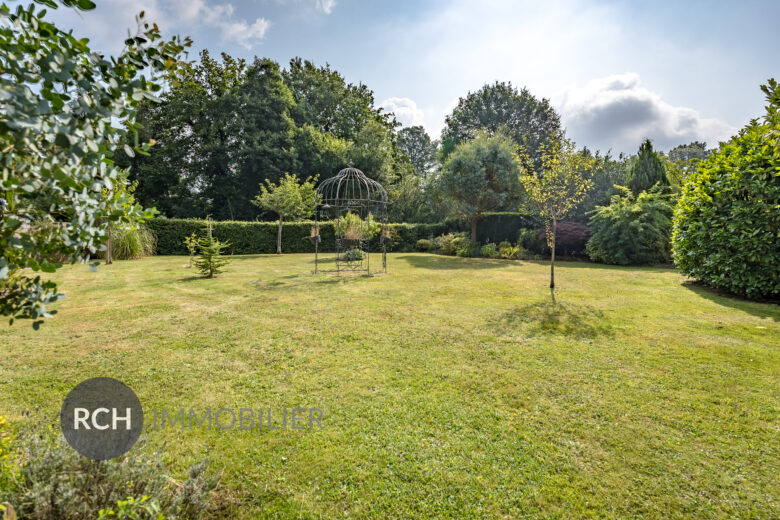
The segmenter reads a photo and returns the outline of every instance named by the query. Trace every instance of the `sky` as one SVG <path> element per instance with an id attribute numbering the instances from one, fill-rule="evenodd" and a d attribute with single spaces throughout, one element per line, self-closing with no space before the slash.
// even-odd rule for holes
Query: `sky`
<path id="1" fill-rule="evenodd" d="M 61 7 L 47 16 L 61 27 L 91 39 L 93 48 L 109 53 L 120 52 L 127 29 L 135 27 L 134 15 L 141 10 L 167 34 L 189 35 L 194 41 L 191 59 L 203 48 L 242 57 L 267 56 L 284 66 L 296 55 L 320 64 L 328 63 L 353 83 L 363 83 L 373 90 L 377 104 L 394 113 L 404 126 L 422 124 L 434 139 L 439 137 L 446 117 L 462 96 L 494 81 L 509 81 L 518 88 L 526 87 L 536 96 L 550 99 L 572 139 L 594 150 L 634 153 L 643 138 L 650 138 L 657 149 L 668 150 L 678 144 L 699 140 L 713 147 L 763 112 L 764 96 L 758 87 L 770 77 L 780 77 L 780 35 L 777 29 L 780 1 L 687 1 L 623 2 L 619 1 L 395 0 L 94 0 L 99 8 L 85 13 Z"/>

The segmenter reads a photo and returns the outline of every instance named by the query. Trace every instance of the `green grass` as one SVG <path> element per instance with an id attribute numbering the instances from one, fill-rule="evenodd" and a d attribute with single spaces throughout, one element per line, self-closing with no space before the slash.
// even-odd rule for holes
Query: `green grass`
<path id="1" fill-rule="evenodd" d="M 211 280 L 196 278 L 185 257 L 161 257 L 119 262 L 93 273 L 82 266 L 67 267 L 55 276 L 68 296 L 58 307 L 60 313 L 35 332 L 25 323 L 0 328 L 0 413 L 22 421 L 22 411 L 37 408 L 54 418 L 68 390 L 90 376 L 113 376 L 132 386 L 148 413 L 153 408 L 319 407 L 325 412 L 322 431 L 147 430 L 145 449 L 159 449 L 176 472 L 207 456 L 223 475 L 219 499 L 225 516 L 283 518 L 624 518 L 771 518 L 780 512 L 780 313 L 777 306 L 724 297 L 687 283 L 673 270 L 561 263 L 557 270 L 556 306 L 551 303 L 545 263 L 456 258 L 419 254 L 394 254 L 389 257 L 389 276 L 344 279 L 312 274 L 312 255 L 235 257 L 225 273 Z"/>

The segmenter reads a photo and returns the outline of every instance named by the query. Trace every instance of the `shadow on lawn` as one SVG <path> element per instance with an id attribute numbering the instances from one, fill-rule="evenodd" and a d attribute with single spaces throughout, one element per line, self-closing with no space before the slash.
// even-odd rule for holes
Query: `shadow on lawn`
<path id="1" fill-rule="evenodd" d="M 412 266 L 416 268 L 440 270 L 474 269 L 489 269 L 507 267 L 520 264 L 519 262 L 508 260 L 495 260 L 484 258 L 464 258 L 440 255 L 406 255 L 397 257 L 398 260 L 405 260 Z"/>
<path id="2" fill-rule="evenodd" d="M 684 281 L 682 286 L 698 295 L 719 305 L 746 312 L 752 315 L 762 318 L 769 318 L 776 322 L 780 320 L 780 300 L 750 300 L 744 297 L 706 286 L 700 282 L 696 281 Z"/>
<path id="3" fill-rule="evenodd" d="M 600 336 L 608 336 L 613 334 L 612 328 L 606 321 L 603 313 L 588 305 L 565 302 L 556 302 L 553 296 L 552 300 L 540 301 L 517 307 L 505 313 L 491 323 L 499 330 L 507 332 L 514 331 L 522 331 L 535 335 L 544 334 L 568 336 L 582 338 L 594 338 Z"/>

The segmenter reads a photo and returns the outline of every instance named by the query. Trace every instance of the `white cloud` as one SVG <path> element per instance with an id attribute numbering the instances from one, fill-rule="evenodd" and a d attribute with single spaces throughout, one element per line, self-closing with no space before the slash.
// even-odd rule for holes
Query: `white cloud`
<path id="1" fill-rule="evenodd" d="M 425 125 L 424 113 L 411 98 L 399 97 L 390 97 L 381 102 L 379 106 L 387 112 L 391 112 L 395 114 L 396 119 L 405 126 Z"/>
<path id="2" fill-rule="evenodd" d="M 134 18 L 141 10 L 145 11 L 147 20 L 156 22 L 165 35 L 177 34 L 192 35 L 193 29 L 202 28 L 208 30 L 217 29 L 222 41 L 235 43 L 249 49 L 264 38 L 271 24 L 266 18 L 258 17 L 252 22 L 236 16 L 232 3 L 210 3 L 205 0 L 145 0 L 137 2 L 129 2 L 125 0 L 100 0 L 95 11 L 82 13 L 73 9 L 61 8 L 52 12 L 52 19 L 65 28 L 75 28 L 77 34 L 85 34 L 93 40 L 97 48 L 113 54 L 121 51 L 127 30 L 135 31 L 136 26 Z"/>
<path id="3" fill-rule="evenodd" d="M 244 19 L 235 18 L 235 10 L 232 4 L 228 3 L 211 5 L 204 0 L 175 0 L 169 3 L 173 15 L 178 18 L 178 24 L 201 25 L 218 29 L 223 41 L 232 41 L 248 49 L 252 48 L 254 44 L 263 39 L 271 24 L 269 20 L 260 17 L 251 23 Z"/>
<path id="4" fill-rule="evenodd" d="M 611 149 L 615 152 L 635 152 L 643 138 L 650 138 L 657 149 L 667 150 L 679 144 L 697 140 L 706 141 L 710 147 L 734 134 L 737 129 L 718 119 L 702 117 L 698 111 L 687 107 L 675 106 L 663 100 L 659 94 L 642 86 L 639 75 L 635 73 L 626 73 L 594 79 L 581 86 L 572 86 L 558 96 L 554 103 L 561 114 L 568 133 L 579 144 L 602 150 Z"/>
<path id="5" fill-rule="evenodd" d="M 336 0 L 275 0 L 275 3 L 283 5 L 286 4 L 290 4 L 303 5 L 304 10 L 315 10 L 323 13 L 327 15 L 331 14 L 337 3 Z"/>
<path id="6" fill-rule="evenodd" d="M 315 0 L 317 8 L 326 14 L 331 14 L 332 10 L 336 4 L 336 0 Z"/>

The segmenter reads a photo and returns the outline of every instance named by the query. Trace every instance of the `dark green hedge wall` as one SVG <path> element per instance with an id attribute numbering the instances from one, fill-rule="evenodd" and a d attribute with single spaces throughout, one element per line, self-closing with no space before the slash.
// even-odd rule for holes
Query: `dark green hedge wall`
<path id="1" fill-rule="evenodd" d="M 516 243 L 519 229 L 523 228 L 530 229 L 537 229 L 544 226 L 544 222 L 537 216 L 511 212 L 493 212 L 491 213 L 486 213 L 480 221 L 478 221 L 477 232 L 478 242 L 483 243 L 489 242 L 496 243 L 503 241 Z"/>
<path id="2" fill-rule="evenodd" d="M 259 254 L 276 253 L 277 222 L 214 221 L 213 234 L 219 241 L 229 241 L 231 245 L 228 250 L 232 254 Z M 184 241 L 185 237 L 193 233 L 200 233 L 206 230 L 206 221 L 198 219 L 176 219 L 154 218 L 145 223 L 155 233 L 157 240 L 156 255 L 188 255 Z M 400 223 L 390 224 L 392 238 L 390 251 L 414 251 L 417 240 L 433 238 L 444 233 L 466 231 L 464 223 L 449 219 L 444 222 L 432 224 L 416 224 Z M 511 213 L 489 213 L 478 224 L 478 234 L 480 241 L 498 242 L 505 240 L 516 243 L 519 227 L 538 228 L 538 220 L 526 215 Z M 283 223 L 282 250 L 286 253 L 314 253 L 314 245 L 309 239 L 312 221 Z M 320 223 L 321 238 L 320 250 L 326 252 L 334 249 L 334 227 L 331 222 Z"/>
<path id="3" fill-rule="evenodd" d="M 230 246 L 227 251 L 232 254 L 257 254 L 276 253 L 277 222 L 216 221 L 212 223 L 212 233 L 219 241 L 230 241 Z M 145 223 L 155 234 L 157 238 L 156 255 L 184 255 L 188 254 L 184 241 L 185 237 L 193 233 L 205 233 L 206 221 L 195 219 L 174 219 L 154 218 Z M 447 231 L 446 225 L 442 223 L 436 224 L 390 224 L 392 236 L 391 251 L 413 251 L 418 239 L 441 235 Z M 283 223 L 282 250 L 286 253 L 297 253 L 314 252 L 314 245 L 309 238 L 312 222 Z M 335 244 L 334 227 L 331 222 L 320 223 L 320 232 L 322 239 L 320 250 L 325 252 L 333 250 Z"/>

